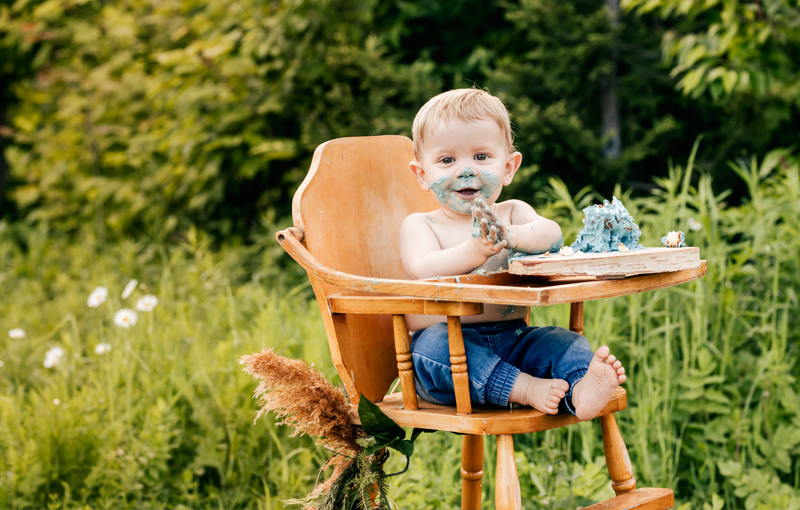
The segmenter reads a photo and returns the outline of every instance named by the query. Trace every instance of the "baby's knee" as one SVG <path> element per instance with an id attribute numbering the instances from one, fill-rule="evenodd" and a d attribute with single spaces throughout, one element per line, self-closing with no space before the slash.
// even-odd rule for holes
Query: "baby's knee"
<path id="1" fill-rule="evenodd" d="M 425 358 L 438 361 L 449 364 L 449 355 L 448 332 L 446 324 L 442 323 L 437 323 L 425 329 L 419 335 L 412 343 L 411 347 L 412 357 L 415 361 L 420 358 Z"/>
<path id="2" fill-rule="evenodd" d="M 542 329 L 550 330 L 547 333 L 547 337 L 553 341 L 563 345 L 565 348 L 574 349 L 583 349 L 591 352 L 591 346 L 586 338 L 582 335 L 565 328 L 553 326 L 550 326 Z"/>

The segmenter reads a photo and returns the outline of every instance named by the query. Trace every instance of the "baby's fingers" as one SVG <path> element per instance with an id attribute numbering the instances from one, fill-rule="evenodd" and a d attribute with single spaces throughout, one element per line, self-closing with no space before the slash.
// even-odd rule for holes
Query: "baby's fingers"
<path id="1" fill-rule="evenodd" d="M 487 205 L 484 202 L 482 210 L 482 213 L 490 219 L 493 223 L 498 223 L 499 225 L 499 219 L 495 212 Z"/>
<path id="2" fill-rule="evenodd" d="M 482 236 L 488 238 L 491 242 L 490 233 L 490 227 L 486 219 L 481 219 L 480 221 L 480 225 Z"/>
<path id="3" fill-rule="evenodd" d="M 492 225 L 489 230 L 489 234 L 488 237 L 491 242 L 496 245 L 499 241 L 499 236 L 498 231 L 496 226 Z"/>

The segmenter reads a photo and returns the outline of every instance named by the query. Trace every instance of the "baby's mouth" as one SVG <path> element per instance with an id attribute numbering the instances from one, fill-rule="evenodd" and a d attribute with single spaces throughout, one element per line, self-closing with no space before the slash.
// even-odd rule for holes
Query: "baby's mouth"
<path id="1" fill-rule="evenodd" d="M 457 194 L 462 197 L 465 198 L 469 199 L 474 198 L 478 195 L 479 191 L 478 189 L 472 188 L 462 188 L 464 189 L 456 190 L 456 194 Z"/>

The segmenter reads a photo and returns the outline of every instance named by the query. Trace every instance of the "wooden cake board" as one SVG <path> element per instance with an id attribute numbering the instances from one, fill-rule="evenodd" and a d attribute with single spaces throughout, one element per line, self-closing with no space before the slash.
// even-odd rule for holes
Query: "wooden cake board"
<path id="1" fill-rule="evenodd" d="M 521 275 L 554 276 L 593 276 L 603 279 L 623 278 L 627 276 L 679 271 L 700 267 L 699 247 L 685 247 L 683 248 L 644 248 L 623 253 L 619 252 L 588 253 L 578 252 L 572 255 L 562 255 L 558 253 L 550 253 L 546 256 L 542 255 L 530 255 L 511 258 L 509 262 L 509 273 Z"/>

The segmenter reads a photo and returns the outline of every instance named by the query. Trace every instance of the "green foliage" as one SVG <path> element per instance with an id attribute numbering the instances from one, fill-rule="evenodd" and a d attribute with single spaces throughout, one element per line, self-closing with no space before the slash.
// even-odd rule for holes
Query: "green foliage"
<path id="1" fill-rule="evenodd" d="M 413 455 L 414 447 L 413 441 L 420 434 L 415 430 L 411 440 L 405 440 L 406 432 L 390 418 L 376 405 L 361 394 L 358 409 L 359 415 L 364 429 L 368 436 L 375 440 L 365 450 L 366 455 L 371 455 L 383 448 L 393 448 L 408 458 Z"/>
<path id="2" fill-rule="evenodd" d="M 796 53 L 797 46 L 800 42 L 800 14 L 795 3 L 786 0 L 685 2 L 680 0 L 622 0 L 625 8 L 643 13 L 655 10 L 664 18 L 679 18 L 676 28 L 664 33 L 663 50 L 665 59 L 674 66 L 671 74 L 682 76 L 678 86 L 686 94 L 699 95 L 708 90 L 714 98 L 719 98 L 741 93 L 762 97 L 772 96 L 794 104 L 800 92 L 800 75 Z"/>
<path id="3" fill-rule="evenodd" d="M 174 2 L 55 0 L 1 1 L 0 6 L 0 49 L 4 56 L 0 86 L 0 193 L 8 202 L 0 214 L 8 218 L 47 223 L 51 229 L 101 240 L 143 234 L 160 241 L 183 236 L 191 224 L 200 224 L 219 241 L 249 241 L 260 220 L 288 217 L 291 194 L 303 177 L 315 145 L 340 136 L 408 134 L 413 116 L 426 99 L 448 88 L 478 85 L 500 95 L 510 108 L 524 164 L 511 193 L 528 199 L 557 175 L 572 192 L 588 185 L 604 193 L 624 180 L 648 189 L 652 175 L 662 176 L 669 155 L 687 153 L 697 135 L 706 134 L 698 164 L 717 178 L 731 176 L 725 161 L 743 154 L 760 153 L 795 143 L 797 29 L 794 11 L 785 3 L 630 1 L 618 25 L 609 24 L 604 0 L 557 2 L 537 0 L 478 1 L 321 0 Z M 601 84 L 616 62 L 623 156 L 611 162 L 602 157 Z M 721 38 L 733 33 L 723 51 Z"/>
<path id="4" fill-rule="evenodd" d="M 14 189 L 13 198 L 29 220 L 43 220 L 62 231 L 75 231 L 85 224 L 96 224 L 95 232 L 146 232 L 160 238 L 197 222 L 218 235 L 244 234 L 260 213 L 285 206 L 302 175 L 294 165 L 307 168 L 309 152 L 320 142 L 343 135 L 408 132 L 413 111 L 435 91 L 426 85 L 429 68 L 423 65 L 396 65 L 370 32 L 374 1 L 342 0 L 299 0 L 279 3 L 254 1 L 171 2 L 155 4 L 133 0 L 113 3 L 47 0 L 40 2 L 18 2 L 3 12 L 3 28 L 11 34 L 23 34 L 37 44 L 37 78 L 17 84 L 14 91 L 23 103 L 12 118 L 17 149 L 8 151 L 16 179 L 25 182 Z"/>

